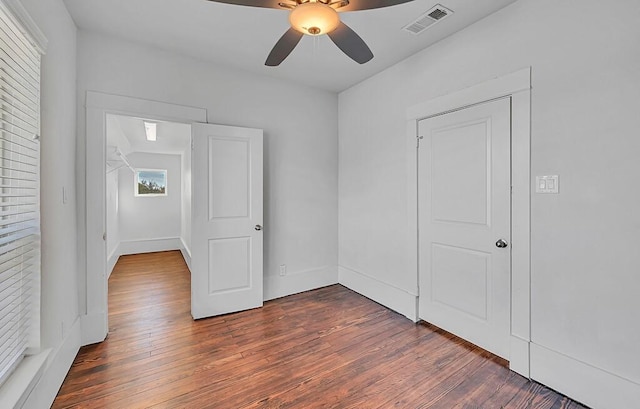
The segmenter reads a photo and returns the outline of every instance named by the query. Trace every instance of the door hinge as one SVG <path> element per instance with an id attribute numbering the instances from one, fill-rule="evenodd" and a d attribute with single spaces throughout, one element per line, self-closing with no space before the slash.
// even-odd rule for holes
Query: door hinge
<path id="1" fill-rule="evenodd" d="M 417 143 L 416 147 L 419 148 L 420 144 L 420 140 L 424 139 L 424 136 L 417 136 L 416 139 L 417 139 Z"/>

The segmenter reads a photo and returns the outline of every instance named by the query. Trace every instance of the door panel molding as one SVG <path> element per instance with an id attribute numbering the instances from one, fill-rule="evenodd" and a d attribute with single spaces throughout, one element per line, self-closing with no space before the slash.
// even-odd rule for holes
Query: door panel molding
<path id="1" fill-rule="evenodd" d="M 406 144 L 407 164 L 408 194 L 408 257 L 411 269 L 415 271 L 418 294 L 420 293 L 418 262 L 418 162 L 417 140 L 419 120 L 455 111 L 504 97 L 511 97 L 512 128 L 511 133 L 511 180 L 512 186 L 511 209 L 511 334 L 509 364 L 512 370 L 528 378 L 530 377 L 530 345 L 531 341 L 530 326 L 530 198 L 531 194 L 530 179 L 530 161 L 531 75 L 531 66 L 521 70 L 457 91 L 419 103 L 406 110 Z M 416 305 L 416 318 L 418 313 Z"/>

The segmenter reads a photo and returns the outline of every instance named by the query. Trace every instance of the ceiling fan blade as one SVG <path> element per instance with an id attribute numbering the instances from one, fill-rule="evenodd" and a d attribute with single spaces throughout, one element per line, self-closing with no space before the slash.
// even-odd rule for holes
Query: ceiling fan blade
<path id="1" fill-rule="evenodd" d="M 360 64 L 364 64 L 373 58 L 373 54 L 367 45 L 358 34 L 345 24 L 342 21 L 336 30 L 330 32 L 327 34 L 336 45 L 349 57 Z"/>
<path id="2" fill-rule="evenodd" d="M 268 8 L 281 9 L 282 7 L 278 5 L 283 0 L 207 0 L 209 1 L 228 4 L 237 5 Z"/>
<path id="3" fill-rule="evenodd" d="M 339 12 L 345 12 L 352 11 L 373 9 L 393 6 L 409 2 L 414 0 L 349 0 L 349 4 L 345 6 L 338 9 Z M 260 0 L 253 0 L 258 1 Z"/>
<path id="4" fill-rule="evenodd" d="M 207 1 L 237 5 L 266 8 L 283 9 L 291 8 L 296 5 L 296 0 L 209 0 Z M 412 1 L 414 0 L 349 0 L 349 4 L 339 8 L 340 12 L 374 9 L 379 8 L 388 7 Z M 290 5 L 290 7 L 284 7 L 279 4 L 283 3 L 286 5 Z M 337 2 L 338 0 L 332 0 Z"/>
<path id="5" fill-rule="evenodd" d="M 302 33 L 292 28 L 289 28 L 274 46 L 266 60 L 265 65 L 268 66 L 278 66 L 291 52 L 299 42 L 303 35 Z"/>

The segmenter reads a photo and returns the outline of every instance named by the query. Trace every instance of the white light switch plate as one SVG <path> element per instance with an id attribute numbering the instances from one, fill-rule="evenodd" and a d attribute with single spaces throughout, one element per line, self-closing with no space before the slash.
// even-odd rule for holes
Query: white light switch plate
<path id="1" fill-rule="evenodd" d="M 551 194 L 558 194 L 559 190 L 558 185 L 559 179 L 558 175 L 550 175 L 548 176 L 536 176 L 536 193 Z"/>

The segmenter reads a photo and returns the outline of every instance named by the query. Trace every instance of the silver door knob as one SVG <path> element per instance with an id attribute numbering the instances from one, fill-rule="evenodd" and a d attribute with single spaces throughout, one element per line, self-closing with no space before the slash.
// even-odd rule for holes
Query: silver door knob
<path id="1" fill-rule="evenodd" d="M 260 225 L 256 225 L 255 228 L 256 231 L 258 231 L 262 230 L 262 226 Z"/>
<path id="2" fill-rule="evenodd" d="M 505 240 L 501 239 L 500 239 L 495 243 L 497 248 L 505 248 L 509 245 L 508 244 Z"/>

